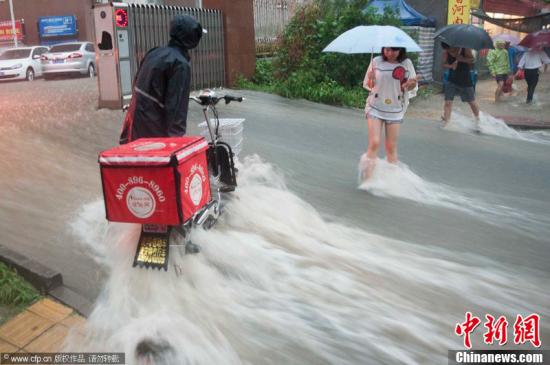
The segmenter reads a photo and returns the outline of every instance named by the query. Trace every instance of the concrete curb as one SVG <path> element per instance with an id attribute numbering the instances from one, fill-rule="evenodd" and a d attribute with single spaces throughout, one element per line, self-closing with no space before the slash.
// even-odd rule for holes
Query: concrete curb
<path id="1" fill-rule="evenodd" d="M 15 268 L 20 275 L 44 295 L 49 295 L 64 304 L 70 307 L 83 316 L 88 317 L 91 312 L 93 305 L 90 301 L 79 294 L 64 286 L 61 273 L 55 271 L 4 246 L 0 245 L 0 262 L 5 263 L 8 267 Z"/>
<path id="2" fill-rule="evenodd" d="M 15 268 L 20 275 L 42 293 L 46 294 L 63 284 L 62 276 L 59 272 L 52 270 L 45 266 L 16 252 L 13 251 L 4 246 L 0 245 L 0 261 L 6 264 L 7 266 Z"/>
<path id="3" fill-rule="evenodd" d="M 86 318 L 88 318 L 93 309 L 93 305 L 90 301 L 79 294 L 73 291 L 65 286 L 59 286 L 49 292 L 49 295 L 65 305 L 70 307 L 78 313 Z"/>
<path id="4" fill-rule="evenodd" d="M 547 121 L 534 118 L 513 116 L 497 115 L 496 118 L 501 119 L 510 127 L 521 129 L 539 129 L 537 130 L 546 129 L 550 129 L 550 121 Z"/>

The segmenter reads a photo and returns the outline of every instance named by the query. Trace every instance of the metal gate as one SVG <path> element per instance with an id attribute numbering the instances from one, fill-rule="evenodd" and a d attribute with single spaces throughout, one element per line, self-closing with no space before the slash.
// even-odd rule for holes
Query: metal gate
<path id="1" fill-rule="evenodd" d="M 308 4 L 312 0 L 254 0 L 254 24 L 255 34 L 256 52 L 258 55 L 265 54 L 270 54 L 274 52 L 278 38 L 283 32 L 285 27 L 294 15 L 297 8 Z"/>
<path id="2" fill-rule="evenodd" d="M 204 34 L 198 47 L 190 52 L 192 65 L 192 74 L 191 85 L 194 90 L 224 86 L 225 82 L 223 23 L 222 13 L 218 10 L 144 4 L 111 3 L 103 5 L 97 5 L 94 9 L 94 14 L 96 33 L 96 43 L 99 49 L 97 55 L 99 92 L 100 90 L 99 107 L 118 108 L 128 103 L 131 96 L 132 84 L 135 75 L 144 56 L 150 48 L 167 45 L 169 39 L 169 27 L 171 19 L 178 14 L 187 14 L 195 17 L 208 32 Z"/>

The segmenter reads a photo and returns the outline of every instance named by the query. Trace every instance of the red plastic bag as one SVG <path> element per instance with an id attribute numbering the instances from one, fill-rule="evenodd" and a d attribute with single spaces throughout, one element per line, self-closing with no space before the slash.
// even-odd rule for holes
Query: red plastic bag
<path id="1" fill-rule="evenodd" d="M 523 80 L 525 78 L 525 74 L 523 69 L 518 69 L 518 70 L 515 75 L 515 79 L 518 80 Z"/>
<path id="2" fill-rule="evenodd" d="M 502 92 L 505 93 L 510 93 L 512 90 L 512 86 L 514 78 L 512 77 L 513 76 L 509 77 L 505 80 L 502 88 Z"/>

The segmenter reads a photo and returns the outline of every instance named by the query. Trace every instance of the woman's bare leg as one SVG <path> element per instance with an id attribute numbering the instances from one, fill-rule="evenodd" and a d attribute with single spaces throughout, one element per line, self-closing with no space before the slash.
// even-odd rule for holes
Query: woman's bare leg
<path id="1" fill-rule="evenodd" d="M 398 162 L 398 140 L 400 129 L 400 123 L 394 123 L 388 124 L 387 122 L 385 128 L 386 132 L 385 143 L 387 161 L 394 164 Z"/>
<path id="2" fill-rule="evenodd" d="M 397 140 L 399 137 L 399 130 L 401 127 L 401 123 L 386 123 L 386 139 L 385 143 L 386 149 L 386 159 L 390 163 L 397 163 L 398 159 L 397 154 Z"/>
<path id="3" fill-rule="evenodd" d="M 368 135 L 369 141 L 368 139 L 367 162 L 366 168 L 364 174 L 365 179 L 369 179 L 372 175 L 375 167 L 375 163 L 378 156 L 378 152 L 380 144 L 382 132 L 382 122 L 378 119 L 368 117 L 368 128 L 369 132 Z"/>

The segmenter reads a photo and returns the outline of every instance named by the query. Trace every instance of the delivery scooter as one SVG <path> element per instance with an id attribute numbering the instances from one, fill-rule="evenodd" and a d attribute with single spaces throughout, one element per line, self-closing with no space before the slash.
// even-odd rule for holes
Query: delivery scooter
<path id="1" fill-rule="evenodd" d="M 189 98 L 202 106 L 208 132 L 206 140 L 203 136 L 188 136 L 168 138 L 143 138 L 103 151 L 99 157 L 107 220 L 114 222 L 140 223 L 142 228 L 133 263 L 133 267 L 156 268 L 167 270 L 170 246 L 184 246 L 186 254 L 199 253 L 200 247 L 190 241 L 190 232 L 198 226 L 208 230 L 216 223 L 230 194 L 237 187 L 234 153 L 230 144 L 224 141 L 221 135 L 220 122 L 216 105 L 223 100 L 228 104 L 233 101 L 241 102 L 243 98 L 229 95 L 219 96 L 209 91 Z"/>

